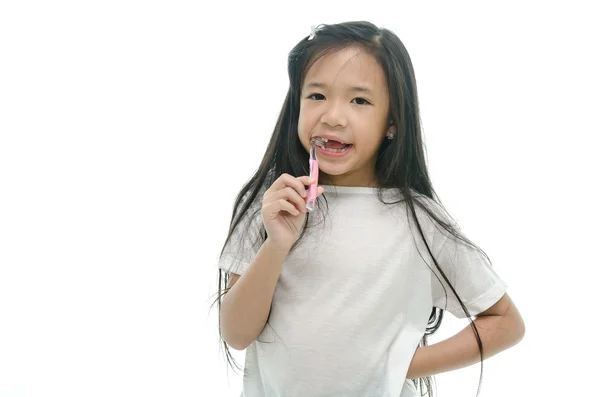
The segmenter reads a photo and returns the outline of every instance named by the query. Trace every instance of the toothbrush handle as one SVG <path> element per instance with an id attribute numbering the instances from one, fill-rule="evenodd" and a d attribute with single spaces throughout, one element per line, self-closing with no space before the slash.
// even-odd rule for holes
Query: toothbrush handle
<path id="1" fill-rule="evenodd" d="M 309 163 L 310 167 L 310 176 L 315 182 L 309 186 L 308 197 L 306 204 L 306 209 L 308 212 L 312 211 L 315 207 L 316 203 L 316 199 L 318 184 L 318 172 L 319 174 L 318 160 L 310 159 Z"/>

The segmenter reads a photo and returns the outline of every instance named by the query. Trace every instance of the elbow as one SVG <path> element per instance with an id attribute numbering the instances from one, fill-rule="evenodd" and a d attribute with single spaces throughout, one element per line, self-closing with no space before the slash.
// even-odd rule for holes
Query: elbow
<path id="1" fill-rule="evenodd" d="M 241 351 L 245 349 L 253 342 L 254 338 L 249 337 L 241 328 L 239 324 L 232 318 L 226 314 L 225 314 L 222 309 L 219 324 L 219 333 L 222 339 L 227 345 L 235 350 Z"/>
<path id="2" fill-rule="evenodd" d="M 521 342 L 523 339 L 525 335 L 526 331 L 525 324 L 520 316 L 519 315 L 518 321 L 517 321 L 513 323 L 511 335 L 512 333 L 512 341 L 511 346 L 513 346 Z"/>
<path id="3" fill-rule="evenodd" d="M 519 329 L 519 337 L 517 341 L 517 343 L 523 340 L 524 337 L 526 333 L 526 329 L 524 321 L 521 318 L 521 323 Z"/>
<path id="4" fill-rule="evenodd" d="M 239 335 L 231 335 L 230 333 L 226 332 L 221 328 L 221 338 L 227 345 L 235 350 L 240 351 L 245 350 L 252 342 L 252 341 Z"/>
<path id="5" fill-rule="evenodd" d="M 250 344 L 251 343 L 246 343 L 242 341 L 243 342 L 237 342 L 229 343 L 227 344 L 235 350 L 240 351 L 241 351 L 245 350 Z"/>
<path id="6" fill-rule="evenodd" d="M 244 350 L 257 338 L 259 333 L 255 332 L 255 326 L 253 326 L 252 321 L 248 320 L 246 315 L 239 315 L 240 309 L 235 307 L 235 300 L 232 301 L 233 296 L 229 296 L 231 291 L 224 296 L 219 313 L 219 331 L 221 338 L 227 346 L 239 351 Z"/>
<path id="7" fill-rule="evenodd" d="M 513 305 L 511 305 L 511 310 L 509 314 L 510 323 L 509 328 L 511 328 L 513 336 L 514 344 L 516 344 L 522 341 L 524 337 L 526 332 L 526 328 L 524 320 L 517 308 Z"/>

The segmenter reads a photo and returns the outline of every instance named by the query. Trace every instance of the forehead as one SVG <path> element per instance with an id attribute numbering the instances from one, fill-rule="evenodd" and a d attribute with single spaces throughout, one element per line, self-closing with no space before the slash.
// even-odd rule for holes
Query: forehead
<path id="1" fill-rule="evenodd" d="M 376 92 L 387 92 L 384 73 L 382 68 L 372 55 L 360 48 L 354 47 L 349 47 L 325 55 L 318 59 L 309 69 L 306 75 L 303 86 L 305 86 L 309 83 L 316 82 L 322 83 L 328 86 L 368 86 Z"/>

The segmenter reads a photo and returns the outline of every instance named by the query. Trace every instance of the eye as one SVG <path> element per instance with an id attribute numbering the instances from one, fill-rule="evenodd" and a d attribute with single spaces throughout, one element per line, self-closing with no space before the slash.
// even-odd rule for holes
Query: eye
<path id="1" fill-rule="evenodd" d="M 310 99 L 321 100 L 325 98 L 322 94 L 314 93 L 316 94 L 312 94 L 307 97 L 308 98 Z M 316 98 L 313 98 L 314 97 Z"/>
<path id="2" fill-rule="evenodd" d="M 358 97 L 353 99 L 353 102 L 359 105 L 370 105 L 371 103 L 367 100 L 363 98 Z M 357 102 L 354 102 L 355 101 Z"/>

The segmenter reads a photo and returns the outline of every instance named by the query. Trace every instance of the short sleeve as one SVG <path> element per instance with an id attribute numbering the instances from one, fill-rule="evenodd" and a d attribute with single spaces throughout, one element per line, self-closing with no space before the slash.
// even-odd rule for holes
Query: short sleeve
<path id="1" fill-rule="evenodd" d="M 437 240 L 441 242 L 440 247 L 434 255 L 446 276 L 471 315 L 475 316 L 488 309 L 501 299 L 507 289 L 507 285 L 494 270 L 488 258 L 476 249 L 459 240 L 444 230 L 442 237 L 438 236 Z M 431 266 L 435 273 L 432 277 L 432 290 L 433 306 L 448 311 L 458 318 L 463 318 L 467 317 L 458 300 L 435 266 Z"/>
<path id="2" fill-rule="evenodd" d="M 226 243 L 221 256 L 218 261 L 218 268 L 226 272 L 242 275 L 250 263 L 257 254 L 262 244 L 261 232 L 262 230 L 262 219 L 260 207 L 251 206 L 233 232 L 230 240 Z"/>
<path id="3" fill-rule="evenodd" d="M 488 309 L 501 299 L 507 289 L 507 285 L 494 270 L 488 258 L 480 251 L 455 237 L 422 211 L 418 211 L 418 215 L 423 226 L 425 235 L 430 243 L 431 251 L 446 276 L 455 290 L 471 316 L 475 316 Z M 433 262 L 429 260 L 431 272 L 431 282 L 433 306 L 448 311 L 458 318 L 463 318 L 467 317 L 454 293 Z M 419 201 L 437 216 L 450 225 L 456 230 L 460 231 L 459 225 L 446 211 L 440 204 L 429 198 L 419 195 Z"/>

